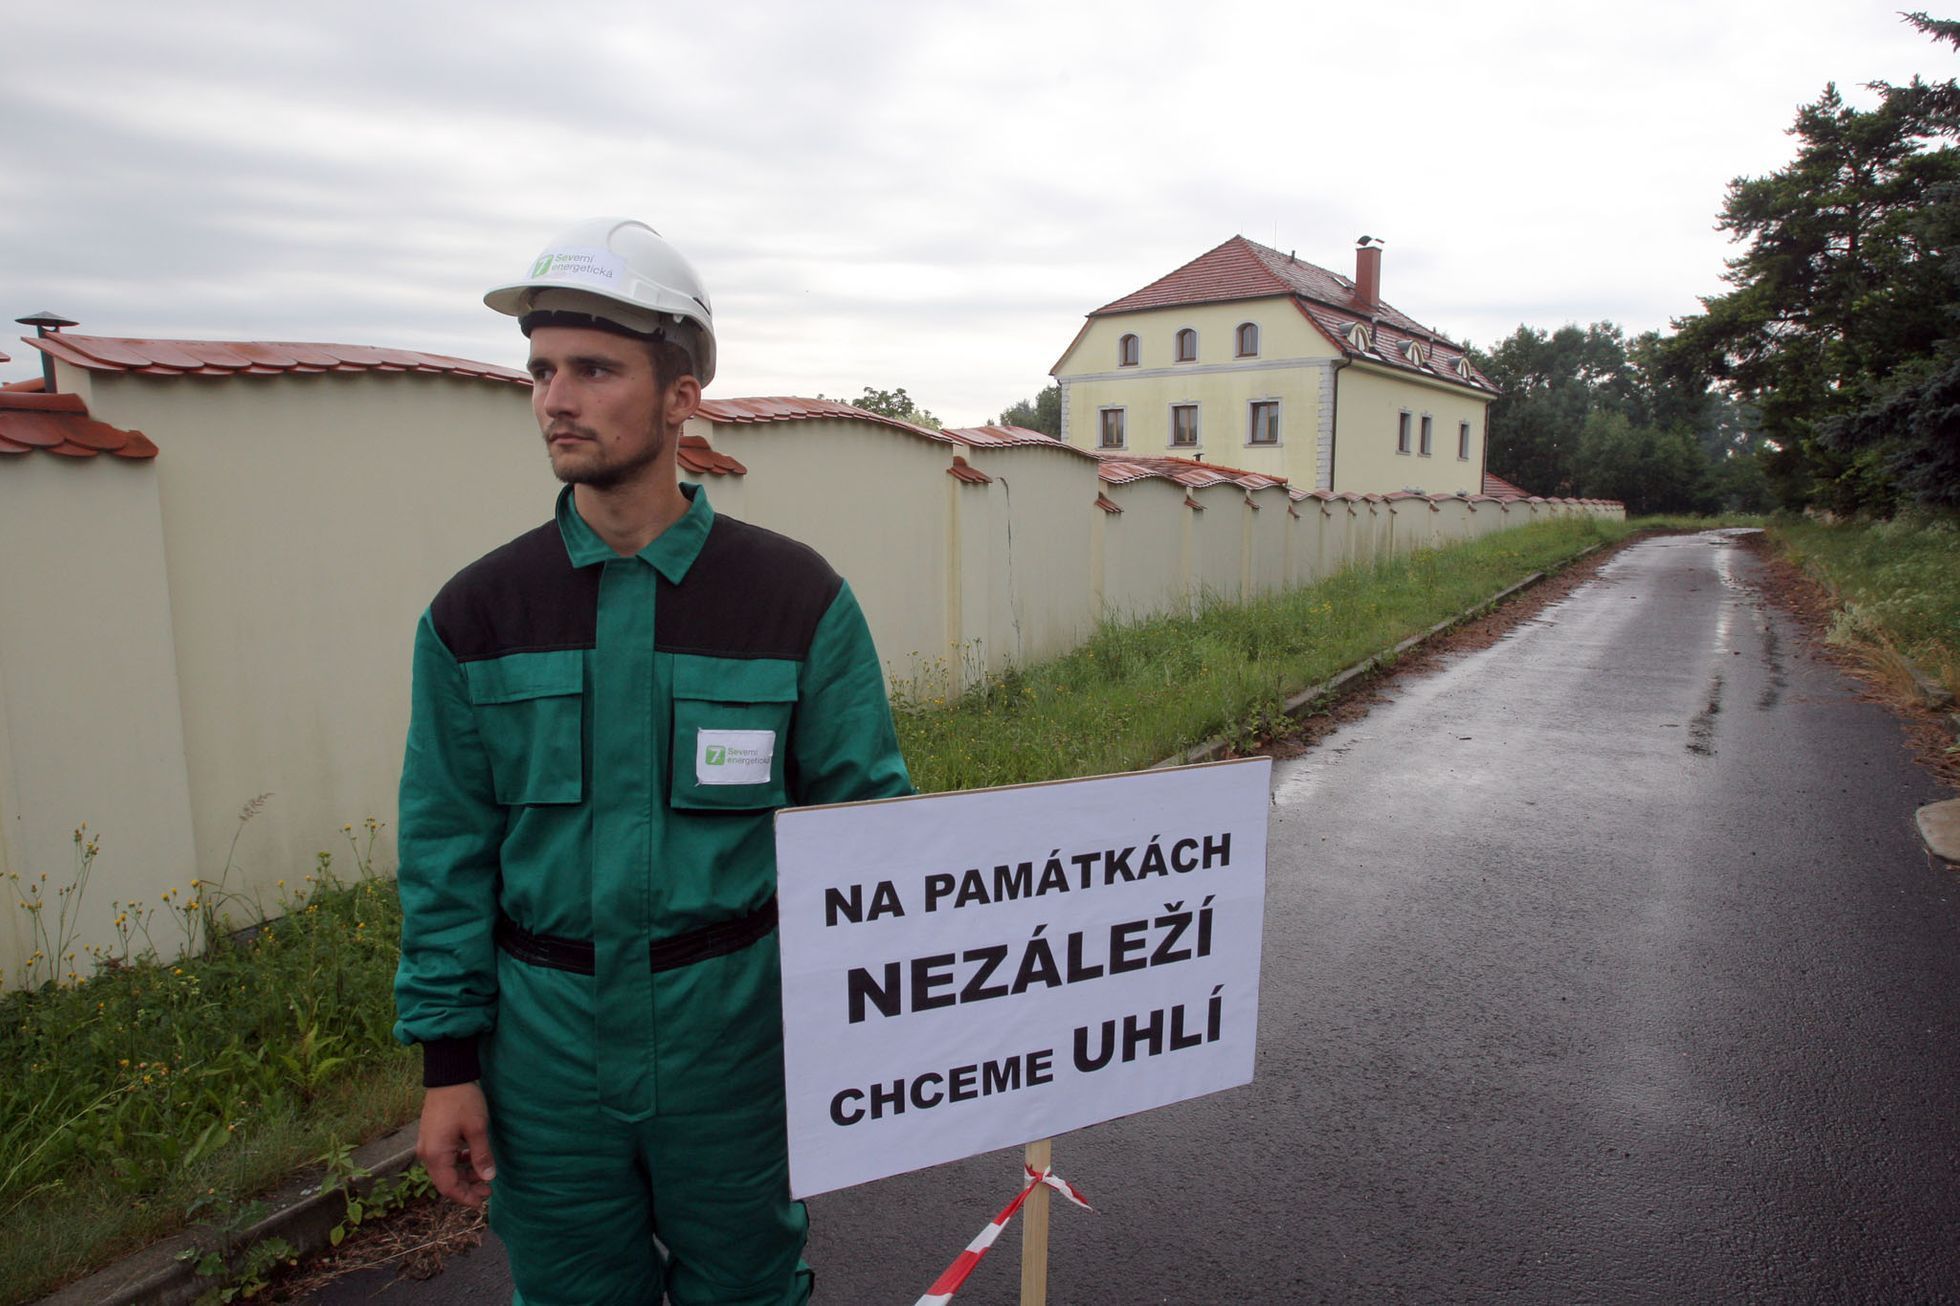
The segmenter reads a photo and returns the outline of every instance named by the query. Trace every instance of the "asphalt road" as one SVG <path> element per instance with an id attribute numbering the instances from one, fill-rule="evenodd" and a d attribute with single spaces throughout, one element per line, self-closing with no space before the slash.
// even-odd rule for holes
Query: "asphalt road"
<path id="1" fill-rule="evenodd" d="M 1647 540 L 1495 646 L 1393 684 L 1390 701 L 1275 772 L 1258 1073 L 1254 1085 L 1060 1138 L 1054 1162 L 1101 1210 L 1055 1209 L 1050 1301 L 1060 1303 L 1957 1301 L 1960 1290 L 1960 878 L 1922 852 L 1910 823 L 1916 805 L 1945 795 L 1909 758 L 1895 722 L 1805 650 L 1793 626 L 1747 588 L 1753 558 L 1716 535 Z M 1019 1155 L 999 1154 L 826 1196 L 811 1203 L 820 1302 L 909 1304 L 1015 1189 Z M 506 1290 L 494 1244 L 424 1286 L 351 1280 L 324 1301 L 487 1302 Z M 965 1306 L 1016 1302 L 1018 1237 L 1011 1229 L 958 1300 Z"/>

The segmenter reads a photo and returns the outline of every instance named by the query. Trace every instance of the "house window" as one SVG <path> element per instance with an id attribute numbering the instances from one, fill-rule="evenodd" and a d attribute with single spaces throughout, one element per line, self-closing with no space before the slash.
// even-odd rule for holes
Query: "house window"
<path id="1" fill-rule="evenodd" d="M 1397 453 L 1405 455 L 1411 453 L 1411 435 L 1412 417 L 1408 411 L 1401 411 L 1398 420 Z"/>
<path id="2" fill-rule="evenodd" d="M 1280 406 L 1277 400 L 1252 401 L 1249 406 L 1249 426 L 1248 443 L 1254 445 L 1277 445 L 1280 438 Z"/>
<path id="3" fill-rule="evenodd" d="M 1431 415 L 1425 414 L 1421 416 L 1420 427 L 1420 440 L 1419 451 L 1420 455 L 1426 457 L 1431 456 L 1433 444 L 1433 423 Z"/>
<path id="4" fill-rule="evenodd" d="M 1139 337 L 1134 334 L 1124 334 L 1119 341 L 1119 366 L 1138 366 L 1140 355 Z"/>
<path id="5" fill-rule="evenodd" d="M 1182 362 L 1195 361 L 1197 357 L 1197 334 L 1194 329 L 1184 328 L 1177 332 L 1175 338 L 1175 361 Z"/>
<path id="6" fill-rule="evenodd" d="M 1468 461 L 1470 457 L 1470 424 L 1466 422 L 1460 422 L 1459 427 L 1458 456 L 1460 460 Z"/>
<path id="7" fill-rule="evenodd" d="M 1199 441 L 1199 413 L 1197 404 L 1178 404 L 1171 406 L 1170 445 L 1176 448 L 1195 448 Z"/>
<path id="8" fill-rule="evenodd" d="M 1106 449 L 1122 449 L 1125 444 L 1125 410 L 1121 408 L 1105 408 L 1100 410 L 1100 447 Z"/>
<path id="9" fill-rule="evenodd" d="M 1236 338 L 1236 356 L 1241 357 L 1256 357 L 1259 352 L 1259 329 L 1256 324 L 1248 322 L 1240 325 L 1237 329 Z"/>

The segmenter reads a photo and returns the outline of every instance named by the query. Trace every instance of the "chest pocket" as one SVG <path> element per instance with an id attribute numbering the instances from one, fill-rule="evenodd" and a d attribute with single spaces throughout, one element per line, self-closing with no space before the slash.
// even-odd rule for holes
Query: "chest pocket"
<path id="1" fill-rule="evenodd" d="M 791 720 L 797 695 L 797 662 L 773 659 L 732 659 L 676 654 L 674 658 L 673 740 L 671 763 L 671 804 L 676 808 L 698 810 L 743 810 L 787 805 L 785 770 Z"/>
<path id="2" fill-rule="evenodd" d="M 496 802 L 508 805 L 578 803 L 583 797 L 582 694 L 584 677 L 583 656 L 580 650 L 544 651 L 464 663 L 467 690 L 478 730 L 491 765 Z"/>

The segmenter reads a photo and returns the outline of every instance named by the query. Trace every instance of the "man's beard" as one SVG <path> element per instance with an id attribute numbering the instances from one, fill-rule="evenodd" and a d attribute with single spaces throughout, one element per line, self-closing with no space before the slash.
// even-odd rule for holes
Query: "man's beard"
<path id="1" fill-rule="evenodd" d="M 613 490 L 636 479 L 649 466 L 657 462 L 668 446 L 670 436 L 656 425 L 652 440 L 621 462 L 600 465 L 552 463 L 554 473 L 564 484 L 581 484 L 603 491 Z M 582 428 L 570 427 L 572 434 L 588 436 Z"/>

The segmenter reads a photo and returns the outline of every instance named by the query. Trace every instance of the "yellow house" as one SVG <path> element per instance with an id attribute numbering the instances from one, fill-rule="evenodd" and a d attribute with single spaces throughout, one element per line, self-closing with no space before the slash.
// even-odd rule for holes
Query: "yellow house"
<path id="1" fill-rule="evenodd" d="M 1236 236 L 1150 285 L 1094 311 L 1051 372 L 1061 388 L 1063 440 L 1089 451 L 1205 459 L 1284 479 L 1297 488 L 1359 493 L 1480 494 L 1483 485 L 1487 406 L 1499 391 L 1456 344 L 1381 300 L 1381 246 L 1363 238 L 1352 279 Z"/>

